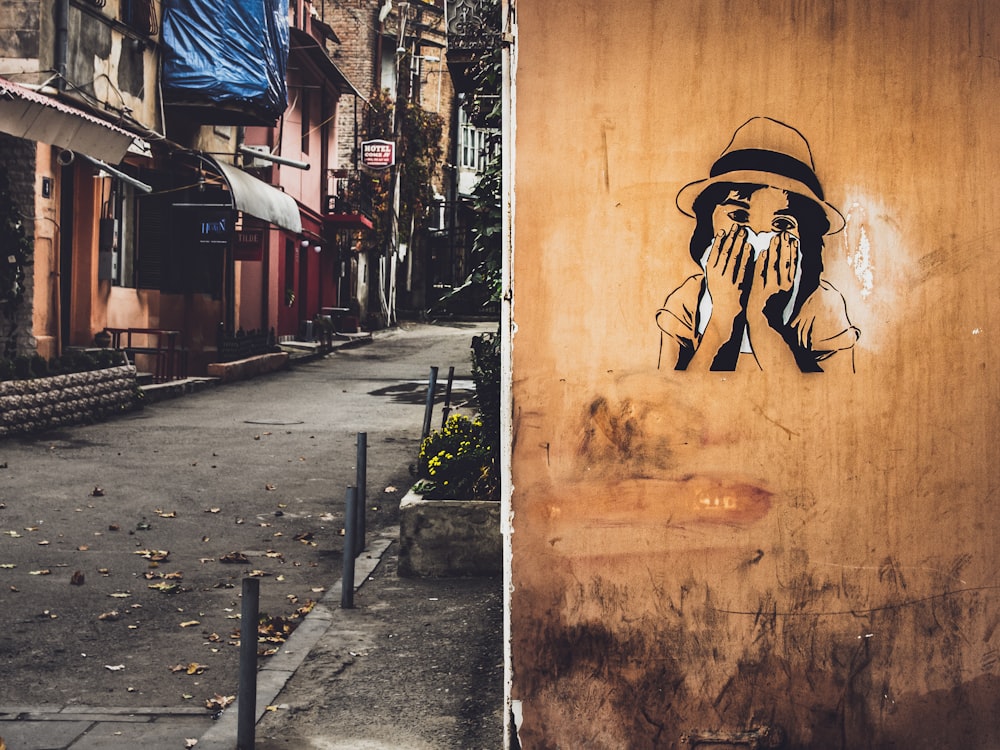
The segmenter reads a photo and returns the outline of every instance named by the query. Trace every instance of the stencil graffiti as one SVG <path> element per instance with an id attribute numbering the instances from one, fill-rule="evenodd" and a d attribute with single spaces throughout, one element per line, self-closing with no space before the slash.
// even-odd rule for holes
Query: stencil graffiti
<path id="1" fill-rule="evenodd" d="M 738 366 L 762 369 L 797 366 L 802 372 L 819 372 L 842 366 L 853 371 L 853 348 L 860 334 L 849 318 L 843 296 L 822 276 L 824 239 L 844 228 L 843 215 L 825 200 L 807 140 L 798 130 L 771 118 L 755 117 L 740 126 L 706 178 L 684 186 L 675 199 L 680 212 L 697 220 L 688 249 L 699 269 L 668 295 L 656 318 L 661 334 L 659 368 L 733 370 Z"/>

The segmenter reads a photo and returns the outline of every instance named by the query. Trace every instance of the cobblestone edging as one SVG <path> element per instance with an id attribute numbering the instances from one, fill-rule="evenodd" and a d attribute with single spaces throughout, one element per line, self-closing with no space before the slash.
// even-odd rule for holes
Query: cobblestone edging
<path id="1" fill-rule="evenodd" d="M 98 420 L 114 414 L 132 410 L 139 405 L 140 392 L 136 380 L 136 369 L 131 366 L 120 366 L 112 368 L 26 380 L 0 381 L 0 437 L 33 432 L 49 428 Z"/>

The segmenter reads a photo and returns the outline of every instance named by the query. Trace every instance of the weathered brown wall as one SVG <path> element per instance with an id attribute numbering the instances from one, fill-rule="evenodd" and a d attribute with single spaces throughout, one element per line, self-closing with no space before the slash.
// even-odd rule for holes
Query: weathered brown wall
<path id="1" fill-rule="evenodd" d="M 991 748 L 1000 746 L 1000 603 L 998 595 L 998 405 L 1000 196 L 992 183 L 1000 163 L 1000 6 L 990 2 L 845 0 L 835 3 L 777 1 L 554 0 L 518 3 L 514 243 L 512 696 L 522 711 L 521 741 L 526 748 L 678 747 L 685 731 L 782 726 L 792 748 Z M 803 374 L 789 367 L 725 373 L 657 370 L 659 332 L 653 317 L 668 293 L 697 269 L 687 250 L 694 222 L 675 208 L 679 188 L 706 175 L 740 123 L 763 114 L 799 128 L 808 139 L 828 198 L 847 217 L 847 228 L 826 240 L 825 276 L 840 290 L 861 336 L 854 350 L 857 372 Z"/>

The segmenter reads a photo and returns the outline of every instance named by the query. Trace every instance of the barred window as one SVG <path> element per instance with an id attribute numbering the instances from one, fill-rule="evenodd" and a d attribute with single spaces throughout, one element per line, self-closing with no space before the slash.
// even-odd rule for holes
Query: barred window
<path id="1" fill-rule="evenodd" d="M 144 35 L 155 35 L 158 31 L 158 21 L 152 0 L 121 0 L 120 12 L 122 22 L 134 31 Z"/>

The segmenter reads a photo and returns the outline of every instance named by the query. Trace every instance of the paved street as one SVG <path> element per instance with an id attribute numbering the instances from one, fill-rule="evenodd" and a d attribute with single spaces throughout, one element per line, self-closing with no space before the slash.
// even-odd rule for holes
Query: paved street
<path id="1" fill-rule="evenodd" d="M 0 733 L 10 750 L 41 750 L 49 748 L 180 747 L 213 727 L 213 711 L 236 695 L 241 581 L 246 575 L 260 579 L 262 616 L 272 631 L 274 658 L 289 673 L 287 633 L 304 622 L 327 624 L 337 614 L 345 488 L 355 482 L 357 434 L 367 432 L 369 551 L 359 569 L 391 566 L 398 501 L 410 483 L 423 420 L 429 368 L 438 365 L 442 381 L 454 365 L 453 407 L 472 399 L 469 353 L 470 336 L 496 327 L 488 324 L 408 325 L 377 335 L 371 345 L 343 350 L 281 372 L 156 403 L 109 422 L 0 443 Z M 487 595 L 473 583 L 468 595 Z M 440 405 L 434 412 L 435 427 L 441 420 Z M 311 645 L 302 635 L 298 650 Z"/>

